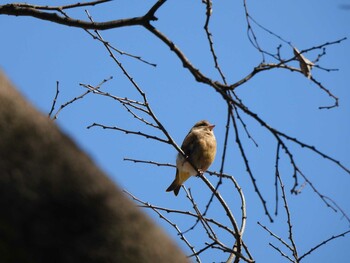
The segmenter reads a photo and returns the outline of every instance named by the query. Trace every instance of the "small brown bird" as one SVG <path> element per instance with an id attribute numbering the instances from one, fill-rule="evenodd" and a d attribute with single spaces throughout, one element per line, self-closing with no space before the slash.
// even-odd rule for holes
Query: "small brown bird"
<path id="1" fill-rule="evenodd" d="M 214 161 L 216 153 L 216 140 L 213 131 L 214 125 L 210 124 L 207 120 L 203 120 L 196 123 L 192 128 L 185 138 L 183 142 L 181 147 L 185 154 L 186 158 L 182 155 L 178 153 L 176 161 L 176 165 L 177 169 L 175 178 L 171 185 L 167 188 L 166 192 L 173 191 L 176 196 L 177 196 L 182 184 L 191 176 L 196 175 L 197 171 L 192 167 L 191 163 L 198 169 L 204 172 L 208 169 L 212 162 Z"/>

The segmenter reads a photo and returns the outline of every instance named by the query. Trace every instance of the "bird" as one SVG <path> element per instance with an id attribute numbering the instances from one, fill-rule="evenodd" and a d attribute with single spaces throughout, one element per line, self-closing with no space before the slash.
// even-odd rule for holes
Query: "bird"
<path id="1" fill-rule="evenodd" d="M 174 191 L 175 196 L 177 196 L 182 184 L 191 176 L 198 174 L 197 168 L 201 173 L 206 171 L 215 159 L 216 151 L 216 139 L 213 130 L 215 126 L 210 123 L 206 120 L 201 120 L 196 123 L 191 129 L 185 138 L 182 144 L 181 148 L 187 157 L 185 157 L 180 153 L 177 154 L 176 163 L 176 175 L 174 180 L 171 184 L 166 190 L 168 192 Z"/>

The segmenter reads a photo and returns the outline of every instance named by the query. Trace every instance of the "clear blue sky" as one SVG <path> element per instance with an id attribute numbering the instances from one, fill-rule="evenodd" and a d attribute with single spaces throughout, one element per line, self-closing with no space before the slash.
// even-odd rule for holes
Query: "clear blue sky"
<path id="1" fill-rule="evenodd" d="M 78 83 L 96 85 L 112 75 L 114 79 L 105 84 L 104 89 L 118 96 L 140 99 L 133 88 L 110 58 L 103 47 L 82 30 L 31 18 L 0 16 L 1 47 L 0 52 L 0 66 L 27 99 L 45 114 L 49 112 L 56 87 L 56 80 L 60 81 L 60 94 L 57 102 L 58 106 L 86 91 Z M 237 89 L 237 95 L 241 97 L 249 108 L 276 128 L 311 145 L 340 161 L 350 168 L 350 112 L 349 67 L 350 49 L 349 39 L 340 44 L 327 47 L 326 53 L 318 64 L 326 68 L 339 68 L 334 72 L 328 72 L 318 69 L 312 71 L 313 76 L 339 98 L 340 107 L 330 110 L 319 110 L 318 107 L 332 104 L 332 100 L 314 84 L 300 74 L 279 69 L 259 74 L 252 80 Z M 183 189 L 177 198 L 164 191 L 174 178 L 175 170 L 171 168 L 125 162 L 124 157 L 174 164 L 176 151 L 169 146 L 139 137 L 96 128 L 89 130 L 85 128 L 94 122 L 131 129 L 147 131 L 117 103 L 105 97 L 89 96 L 63 110 L 56 123 L 118 184 L 145 201 L 168 208 L 191 210 L 191 206 L 185 198 Z M 105 39 L 120 49 L 157 64 L 155 68 L 125 56 L 117 56 L 135 80 L 146 93 L 153 110 L 179 145 L 195 121 L 206 118 L 216 125 L 215 131 L 218 143 L 218 155 L 210 170 L 219 171 L 225 129 L 226 109 L 221 98 L 212 88 L 196 82 L 174 54 L 156 38 L 141 27 L 128 27 L 101 32 Z M 333 0 L 287 1 L 268 0 L 264 1 L 248 1 L 249 13 L 265 27 L 278 34 L 301 50 L 350 36 L 350 10 L 340 8 L 341 4 L 350 5 L 349 0 Z M 214 5 L 211 28 L 220 63 L 229 83 L 233 83 L 248 74 L 262 59 L 247 39 L 245 19 L 242 1 L 215 1 Z M 219 79 L 210 56 L 203 28 L 204 20 L 204 5 L 199 1 L 168 1 L 157 14 L 159 21 L 153 23 L 178 45 L 196 67 L 213 79 Z M 291 171 L 288 160 L 283 158 L 283 176 L 288 194 L 297 246 L 301 255 L 319 242 L 350 227 L 347 221 L 338 213 L 334 213 L 322 203 L 307 185 L 300 196 L 290 196 L 289 191 L 292 186 Z M 269 222 L 247 175 L 233 136 L 231 134 L 225 172 L 234 175 L 243 189 L 247 201 L 248 223 L 244 239 L 257 262 L 282 262 L 281 256 L 267 244 L 281 245 L 256 224 L 258 220 L 287 240 L 288 232 L 281 202 L 279 209 L 280 213 L 273 224 Z M 290 146 L 300 167 L 322 194 L 332 198 L 350 215 L 350 175 L 326 160 L 298 147 Z M 270 211 L 274 212 L 274 157 L 276 143 L 270 135 L 248 117 L 243 115 L 249 130 L 258 144 L 258 149 L 241 133 L 252 168 Z M 98 7 L 89 7 L 90 14 L 98 21 L 141 15 L 150 7 L 150 1 L 114 1 Z M 343 262 L 350 257 L 350 235 L 332 242 L 306 257 L 303 262 Z M 204 208 L 209 193 L 199 178 L 192 178 L 186 183 Z M 260 46 L 274 53 L 280 41 L 269 34 L 255 27 Z M 239 217 L 238 196 L 227 186 L 223 186 L 223 193 L 235 214 Z M 218 262 L 225 259 L 221 254 L 212 252 L 203 255 L 203 262 Z M 173 238 L 178 238 L 173 229 L 151 212 L 147 211 Z M 192 224 L 185 217 L 174 217 L 183 229 Z M 200 246 L 203 236 L 190 235 L 189 240 Z M 85 19 L 85 12 L 81 9 L 67 14 Z M 284 44 L 281 52 L 287 57 L 292 56 L 292 49 Z M 318 52 L 311 52 L 306 55 L 311 61 L 317 57 Z M 210 216 L 218 216 L 224 212 L 213 208 Z M 48 4 L 48 1 L 29 1 L 34 4 Z M 58 1 L 54 4 L 71 3 L 75 1 Z M 223 240 L 229 245 L 232 240 Z M 178 241 L 187 253 L 187 248 Z"/>

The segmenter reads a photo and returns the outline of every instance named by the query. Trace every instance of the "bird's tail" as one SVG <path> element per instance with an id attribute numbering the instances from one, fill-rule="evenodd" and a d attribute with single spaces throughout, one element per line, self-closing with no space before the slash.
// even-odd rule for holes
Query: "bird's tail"
<path id="1" fill-rule="evenodd" d="M 166 190 L 167 192 L 174 191 L 175 196 L 177 196 L 181 187 L 181 184 L 179 183 L 177 178 L 175 178 L 175 179 L 172 183 Z"/>
<path id="2" fill-rule="evenodd" d="M 174 191 L 175 196 L 177 196 L 180 190 L 182 184 L 190 177 L 190 173 L 189 172 L 185 172 L 181 171 L 181 173 L 177 168 L 176 175 L 176 176 L 174 180 L 171 185 L 167 188 L 166 192 Z"/>

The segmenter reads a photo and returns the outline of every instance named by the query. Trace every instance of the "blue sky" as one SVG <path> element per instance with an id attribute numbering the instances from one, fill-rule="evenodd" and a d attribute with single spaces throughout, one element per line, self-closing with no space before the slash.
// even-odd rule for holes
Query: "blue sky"
<path id="1" fill-rule="evenodd" d="M 79 83 L 96 85 L 106 78 L 114 76 L 103 88 L 117 96 L 141 99 L 99 42 L 94 40 L 85 31 L 27 17 L 11 17 L 1 15 L 0 20 L 0 33 L 2 37 L 0 53 L 0 66 L 25 97 L 46 115 L 50 111 L 57 81 L 61 82 L 58 106 L 85 92 Z M 237 94 L 249 108 L 274 127 L 311 145 L 340 161 L 349 168 L 350 124 L 349 58 L 350 48 L 349 39 L 340 44 L 327 47 L 326 55 L 321 58 L 319 65 L 326 68 L 336 68 L 340 71 L 327 72 L 319 69 L 311 71 L 314 77 L 339 98 L 340 107 L 329 110 L 319 110 L 318 107 L 333 104 L 332 100 L 314 84 L 300 74 L 278 69 L 262 73 L 237 89 Z M 165 192 L 175 173 L 173 168 L 123 162 L 124 157 L 167 163 L 175 163 L 176 150 L 169 146 L 139 137 L 97 128 L 85 129 L 94 122 L 125 128 L 152 132 L 134 119 L 117 103 L 109 98 L 90 95 L 64 109 L 56 122 L 117 184 L 143 200 L 156 205 L 188 210 L 192 209 L 182 190 L 177 198 Z M 218 171 L 220 167 L 226 117 L 226 108 L 220 96 L 210 87 L 196 82 L 174 54 L 161 42 L 141 27 L 130 27 L 101 32 L 103 37 L 118 48 L 156 64 L 155 68 L 125 56 L 117 56 L 134 79 L 147 94 L 151 107 L 179 145 L 195 121 L 206 118 L 216 125 L 215 132 L 218 143 L 218 156 L 209 170 Z M 350 36 L 350 11 L 339 7 L 343 4 L 350 4 L 348 0 L 333 0 L 287 1 L 268 0 L 264 1 L 247 1 L 250 14 L 265 27 L 279 35 L 301 50 Z M 229 83 L 237 82 L 261 62 L 261 56 L 247 39 L 245 17 L 242 1 L 215 1 L 210 27 L 221 66 Z M 204 5 L 199 1 L 168 1 L 157 14 L 159 21 L 152 23 L 175 42 L 193 64 L 209 77 L 220 80 L 214 68 L 203 28 L 204 20 Z M 299 196 L 290 196 L 289 191 L 293 184 L 289 162 L 285 156 L 281 158 L 282 174 L 288 195 L 297 246 L 301 255 L 320 242 L 349 228 L 349 223 L 338 213 L 333 213 L 307 185 Z M 235 176 L 243 189 L 247 202 L 248 223 L 244 239 L 257 262 L 281 262 L 281 256 L 269 246 L 269 242 L 280 244 L 256 224 L 258 220 L 287 240 L 288 234 L 281 198 L 278 217 L 274 217 L 275 223 L 271 224 L 266 216 L 247 174 L 236 144 L 231 133 L 225 172 Z M 330 162 L 288 142 L 302 171 L 323 194 L 332 198 L 350 215 L 349 190 L 350 176 Z M 242 141 L 258 184 L 272 213 L 274 209 L 274 158 L 276 143 L 270 135 L 256 123 L 243 114 L 248 129 L 258 144 L 258 148 L 241 132 Z M 142 15 L 150 6 L 149 1 L 116 1 L 88 9 L 96 21 Z M 350 257 L 350 235 L 332 242 L 305 258 L 304 262 L 341 262 Z M 206 204 L 209 192 L 198 178 L 192 178 L 186 182 L 186 188 L 191 188 L 202 209 Z M 262 48 L 274 53 L 281 41 L 255 26 L 255 31 Z M 233 212 L 240 218 L 238 196 L 227 183 L 221 190 Z M 176 240 L 176 234 L 172 228 L 150 211 L 145 211 Z M 219 262 L 226 258 L 213 251 L 203 255 L 203 262 Z M 191 225 L 187 218 L 174 216 L 173 220 L 184 230 Z M 190 241 L 201 247 L 204 235 L 197 233 L 189 236 Z M 283 42 L 282 54 L 291 58 L 293 50 Z M 87 19 L 84 10 L 67 12 L 72 16 Z M 212 208 L 210 216 L 225 217 L 220 208 Z M 313 51 L 306 54 L 310 60 L 316 59 L 318 52 Z M 34 4 L 47 4 L 47 1 L 30 1 Z M 178 240 L 181 247 L 188 253 L 186 246 Z M 60 1 L 56 4 L 72 3 L 72 1 Z M 230 245 L 231 239 L 224 242 Z"/>

